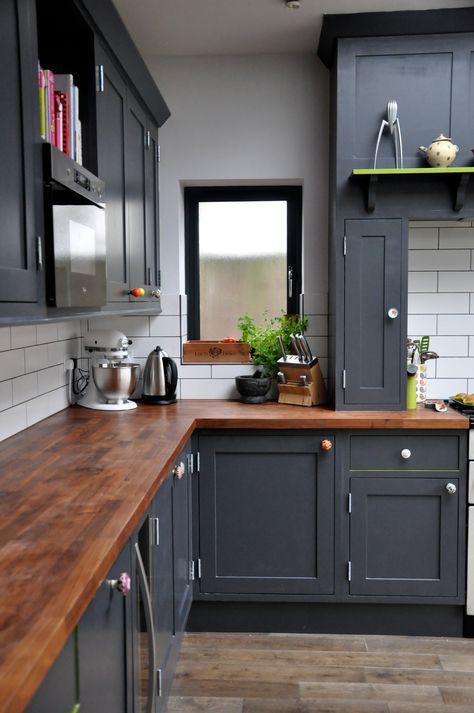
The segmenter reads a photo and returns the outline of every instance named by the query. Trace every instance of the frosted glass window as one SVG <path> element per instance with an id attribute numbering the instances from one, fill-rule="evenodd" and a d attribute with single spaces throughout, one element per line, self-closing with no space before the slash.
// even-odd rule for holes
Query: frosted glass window
<path id="1" fill-rule="evenodd" d="M 267 310 L 272 317 L 287 309 L 287 200 L 253 200 L 249 201 L 207 201 L 199 203 L 199 287 L 200 339 L 220 339 L 231 336 L 238 337 L 237 319 L 246 311 L 258 319 Z"/>

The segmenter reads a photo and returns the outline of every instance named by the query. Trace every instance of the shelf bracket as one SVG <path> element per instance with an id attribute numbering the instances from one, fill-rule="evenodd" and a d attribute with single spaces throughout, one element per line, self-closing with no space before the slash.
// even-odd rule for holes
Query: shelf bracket
<path id="1" fill-rule="evenodd" d="M 378 175 L 370 175 L 369 178 L 368 190 L 367 199 L 367 212 L 373 212 L 375 208 L 376 202 L 376 195 L 378 183 Z"/>
<path id="2" fill-rule="evenodd" d="M 462 210 L 464 205 L 465 196 L 469 180 L 470 175 L 467 173 L 460 175 L 456 193 L 456 197 L 454 207 L 454 211 L 458 212 Z"/>

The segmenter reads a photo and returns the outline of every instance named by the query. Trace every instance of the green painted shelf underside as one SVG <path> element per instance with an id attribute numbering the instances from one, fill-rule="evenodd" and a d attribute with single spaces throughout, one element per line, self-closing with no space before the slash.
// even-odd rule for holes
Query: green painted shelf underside
<path id="1" fill-rule="evenodd" d="M 441 168 L 391 168 L 369 169 L 355 169 L 351 172 L 353 176 L 390 175 L 421 174 L 443 174 L 456 173 L 461 174 L 474 173 L 474 167 L 443 167 Z"/>

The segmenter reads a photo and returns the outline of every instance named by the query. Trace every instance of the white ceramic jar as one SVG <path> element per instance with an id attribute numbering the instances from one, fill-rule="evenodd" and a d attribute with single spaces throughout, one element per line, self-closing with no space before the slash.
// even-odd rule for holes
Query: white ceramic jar
<path id="1" fill-rule="evenodd" d="M 425 156 L 430 166 L 438 168 L 439 167 L 447 167 L 454 161 L 459 150 L 458 146 L 452 143 L 451 138 L 445 137 L 442 133 L 438 137 L 433 140 L 429 147 L 420 146 L 419 149 Z"/>

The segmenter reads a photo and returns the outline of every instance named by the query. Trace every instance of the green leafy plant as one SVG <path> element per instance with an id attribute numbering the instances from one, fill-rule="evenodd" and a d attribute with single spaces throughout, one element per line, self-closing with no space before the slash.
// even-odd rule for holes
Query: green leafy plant
<path id="1" fill-rule="evenodd" d="M 254 318 L 247 313 L 238 318 L 238 327 L 241 332 L 241 341 L 248 343 L 250 348 L 251 362 L 262 368 L 254 375 L 275 377 L 278 371 L 277 361 L 281 355 L 278 344 L 277 337 L 281 335 L 286 352 L 290 353 L 291 341 L 290 335 L 305 331 L 308 321 L 306 315 L 302 318 L 296 315 L 287 315 L 283 313 L 278 317 L 270 317 L 265 311 L 262 325 L 257 324 Z"/>

